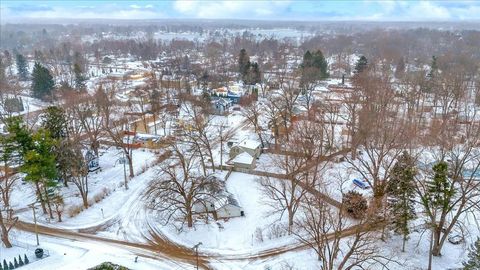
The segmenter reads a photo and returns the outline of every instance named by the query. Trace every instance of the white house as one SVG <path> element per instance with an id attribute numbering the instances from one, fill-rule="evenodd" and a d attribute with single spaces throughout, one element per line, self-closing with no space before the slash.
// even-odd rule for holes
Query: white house
<path id="1" fill-rule="evenodd" d="M 229 162 L 232 164 L 237 168 L 254 169 L 256 166 L 256 159 L 247 152 L 243 152 L 239 154 Z"/>
<path id="2" fill-rule="evenodd" d="M 243 208 L 239 206 L 238 202 L 232 197 L 234 196 L 230 194 L 225 202 L 217 208 L 216 213 L 216 217 L 217 219 L 226 218 L 236 217 L 245 216 L 245 214 Z"/>
<path id="3" fill-rule="evenodd" d="M 235 157 L 241 153 L 246 152 L 256 159 L 260 156 L 261 152 L 261 143 L 255 140 L 247 139 L 246 139 L 242 141 L 231 147 L 229 154 L 229 155 L 231 159 Z"/>
<path id="4" fill-rule="evenodd" d="M 217 198 L 213 200 L 207 200 L 195 203 L 193 207 L 193 212 L 198 214 L 201 213 L 213 213 L 215 219 L 224 218 L 228 218 L 244 216 L 244 212 L 243 208 L 239 206 L 238 202 L 234 199 L 233 195 L 227 192 L 224 193 Z"/>

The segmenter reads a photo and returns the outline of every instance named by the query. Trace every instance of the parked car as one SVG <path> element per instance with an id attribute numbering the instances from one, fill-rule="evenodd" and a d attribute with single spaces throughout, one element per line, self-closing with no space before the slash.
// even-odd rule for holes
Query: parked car
<path id="1" fill-rule="evenodd" d="M 368 189 L 369 187 L 368 183 L 365 182 L 365 181 L 357 179 L 353 179 L 353 184 L 354 184 L 358 187 L 362 189 Z"/>

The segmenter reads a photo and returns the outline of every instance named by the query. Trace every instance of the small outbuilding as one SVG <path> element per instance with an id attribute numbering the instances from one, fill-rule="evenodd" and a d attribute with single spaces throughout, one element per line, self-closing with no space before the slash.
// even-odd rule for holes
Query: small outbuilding
<path id="1" fill-rule="evenodd" d="M 235 168 L 254 169 L 255 169 L 256 165 L 256 159 L 253 157 L 247 152 L 243 152 L 239 154 L 229 162 L 232 164 L 233 164 Z"/>

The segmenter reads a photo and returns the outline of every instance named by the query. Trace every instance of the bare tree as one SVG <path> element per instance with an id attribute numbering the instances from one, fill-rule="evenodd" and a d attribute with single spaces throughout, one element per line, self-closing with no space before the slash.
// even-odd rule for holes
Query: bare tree
<path id="1" fill-rule="evenodd" d="M 262 146 L 263 148 L 265 145 L 263 135 L 264 131 L 264 127 L 261 122 L 262 115 L 265 109 L 259 102 L 252 102 L 249 106 L 245 106 L 242 111 L 242 114 L 247 120 L 254 128 L 254 131 L 258 136 Z"/>
<path id="2" fill-rule="evenodd" d="M 212 149 L 213 145 L 213 140 L 212 135 L 215 134 L 212 122 L 213 117 L 209 113 L 209 108 L 205 108 L 205 104 L 191 97 L 187 97 L 187 102 L 184 104 L 183 109 L 187 116 L 186 123 L 184 127 L 184 134 L 187 141 L 197 148 L 198 153 L 200 156 L 203 170 L 205 177 L 207 174 L 207 168 L 206 161 L 209 162 L 214 172 L 215 168 L 213 153 Z"/>
<path id="3" fill-rule="evenodd" d="M 305 196 L 302 201 L 302 213 L 295 223 L 299 230 L 294 233 L 299 240 L 314 250 L 320 263 L 320 269 L 326 270 L 335 269 L 345 269 L 368 268 L 375 264 L 377 264 L 388 269 L 387 264 L 392 260 L 385 256 L 381 255 L 378 246 L 375 242 L 375 238 L 370 230 L 375 229 L 364 219 L 358 223 L 348 228 L 349 223 L 344 211 L 333 209 L 319 198 L 312 196 Z"/>
<path id="4" fill-rule="evenodd" d="M 151 201 L 150 207 L 160 212 L 164 219 L 164 223 L 167 224 L 171 221 L 180 221 L 182 225 L 186 223 L 189 228 L 193 226 L 193 212 L 195 204 L 203 204 L 205 200 L 209 200 L 212 195 L 209 191 L 213 183 L 211 178 L 205 176 L 200 173 L 198 164 L 199 160 L 198 150 L 194 147 L 187 147 L 175 143 L 171 146 L 172 154 L 172 161 L 168 163 L 164 163 L 159 170 L 160 177 L 156 178 L 148 189 L 147 193 Z"/>
<path id="5" fill-rule="evenodd" d="M 284 156 L 279 155 L 273 162 L 275 166 L 284 171 L 287 179 L 277 179 L 270 177 L 261 177 L 260 182 L 263 192 L 267 198 L 267 202 L 273 209 L 273 214 L 280 213 L 280 219 L 286 211 L 288 219 L 288 233 L 292 232 L 294 221 L 294 217 L 301 204 L 302 199 L 307 194 L 309 189 L 313 188 L 317 182 L 322 165 L 318 159 L 322 150 L 322 142 L 319 131 L 320 125 L 314 122 L 304 121 L 295 126 L 291 133 L 290 141 L 283 141 L 286 151 Z"/>

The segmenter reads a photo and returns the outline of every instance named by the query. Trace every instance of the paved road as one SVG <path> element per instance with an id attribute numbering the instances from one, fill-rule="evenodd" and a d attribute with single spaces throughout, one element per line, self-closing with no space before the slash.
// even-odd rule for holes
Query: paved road
<path id="1" fill-rule="evenodd" d="M 15 226 L 16 229 L 33 233 L 37 230 L 39 234 L 83 242 L 98 242 L 115 246 L 129 251 L 139 256 L 166 261 L 179 262 L 195 265 L 197 256 L 194 251 L 190 248 L 182 246 L 172 242 L 164 236 L 158 234 L 151 228 L 148 243 L 137 243 L 129 241 L 113 239 L 90 234 L 76 232 L 71 230 L 58 228 L 53 228 L 42 225 L 38 225 L 36 230 L 34 224 L 21 221 L 18 221 Z M 214 253 L 199 253 L 198 259 L 199 265 L 202 269 L 211 269 L 209 262 L 219 263 L 217 262 L 226 263 L 230 261 L 251 261 L 271 258 L 289 252 L 301 250 L 308 248 L 306 244 L 301 243 L 284 245 L 279 247 L 263 250 L 252 254 L 248 253 L 231 255 L 225 255 Z M 351 226 L 342 231 L 342 237 L 346 237 L 351 236 L 360 231 L 368 231 L 376 229 L 383 225 L 383 222 L 376 222 L 367 224 Z M 333 233 L 327 237 L 333 238 Z"/>

